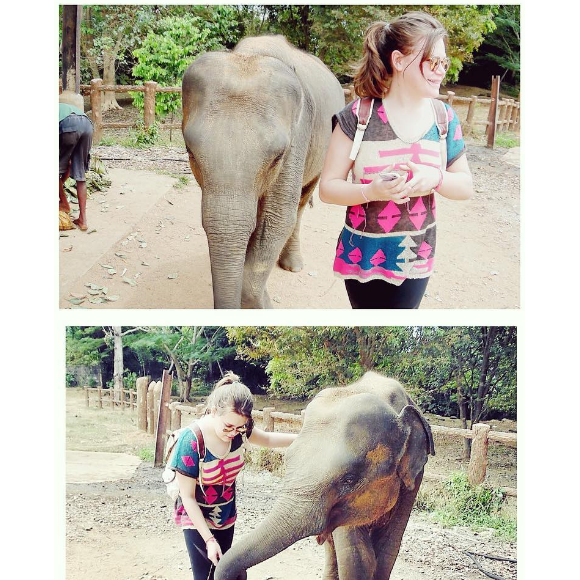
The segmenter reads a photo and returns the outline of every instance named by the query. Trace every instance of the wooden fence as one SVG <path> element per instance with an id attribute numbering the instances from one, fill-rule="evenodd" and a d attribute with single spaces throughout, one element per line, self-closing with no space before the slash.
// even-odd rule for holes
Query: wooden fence
<path id="1" fill-rule="evenodd" d="M 517 447 L 517 434 L 493 431 L 489 425 L 483 424 L 475 424 L 472 430 L 431 425 L 433 434 L 439 434 L 456 438 L 466 438 L 472 440 L 471 454 L 467 472 L 469 481 L 473 486 L 484 482 L 487 469 L 489 443 L 499 444 L 511 447 Z M 261 411 L 253 411 L 252 416 L 256 422 L 260 421 L 264 430 L 269 431 L 281 430 L 293 432 L 298 432 L 302 427 L 304 411 L 299 415 L 280 412 L 276 412 L 274 407 L 266 407 Z M 173 431 L 182 427 L 184 414 L 192 420 L 201 416 L 204 408 L 203 404 L 194 406 L 186 405 L 182 403 L 173 402 L 168 404 L 170 419 L 165 430 L 166 437 Z M 507 495 L 517 497 L 517 489 L 503 486 L 502 491 Z M 425 479 L 443 481 L 445 477 L 426 473 Z"/>
<path id="2" fill-rule="evenodd" d="M 90 397 L 91 393 L 96 394 L 96 404 L 98 408 L 103 408 L 103 404 L 112 408 L 119 407 L 123 410 L 126 408 L 133 410 L 137 409 L 136 395 L 135 391 L 129 390 L 122 390 L 120 400 L 115 400 L 115 393 L 117 392 L 112 389 L 104 389 L 100 387 L 92 387 L 84 386 L 86 406 L 90 407 Z"/>
<path id="3" fill-rule="evenodd" d="M 178 402 L 171 402 L 170 397 L 172 376 L 165 370 L 161 381 L 150 381 L 150 377 L 138 377 L 136 385 L 136 391 L 124 390 L 120 401 L 114 401 L 114 389 L 107 389 L 84 387 L 86 395 L 86 407 L 90 402 L 90 393 L 97 392 L 97 406 L 102 409 L 104 404 L 112 408 L 119 407 L 137 410 L 138 419 L 137 424 L 139 429 L 155 435 L 156 443 L 156 454 L 155 465 L 162 465 L 162 454 L 167 436 L 172 432 L 184 426 L 183 415 L 187 416 L 186 424 L 201 416 L 205 409 L 205 404 L 189 405 Z M 497 444 L 517 448 L 517 434 L 493 431 L 488 424 L 475 424 L 472 429 L 453 428 L 431 425 L 432 434 L 461 439 L 472 439 L 471 453 L 467 472 L 469 481 L 473 486 L 484 482 L 487 469 L 489 444 Z M 300 415 L 281 412 L 277 412 L 274 407 L 266 407 L 261 411 L 253 411 L 252 416 L 255 421 L 261 423 L 263 430 L 272 432 L 278 430 L 297 432 L 301 430 L 305 410 Z M 517 497 L 516 488 L 503 487 L 502 491 L 507 495 Z M 427 473 L 424 479 L 443 481 L 445 477 Z"/>
<path id="4" fill-rule="evenodd" d="M 473 132 L 474 128 L 479 125 L 485 126 L 488 137 L 488 146 L 493 147 L 496 132 L 514 131 L 518 132 L 520 128 L 520 103 L 514 99 L 499 99 L 499 79 L 492 79 L 492 98 L 484 98 L 475 96 L 467 97 L 457 96 L 453 91 L 449 91 L 444 95 L 439 95 L 439 99 L 446 101 L 450 106 L 454 103 L 469 103 L 466 117 L 462 122 L 463 133 L 467 135 Z M 101 79 L 93 79 L 89 85 L 80 85 L 81 94 L 90 96 L 90 105 L 94 127 L 93 142 L 97 145 L 101 139 L 104 129 L 123 128 L 136 128 L 136 122 L 103 122 L 101 109 L 102 95 L 103 91 L 114 91 L 118 93 L 144 92 L 144 100 L 143 123 L 146 129 L 155 124 L 155 102 L 157 93 L 181 93 L 181 87 L 163 87 L 152 81 L 148 81 L 141 85 L 104 85 Z M 483 121 L 475 121 L 475 111 L 477 107 L 482 105 L 488 108 L 487 119 Z M 351 101 L 354 97 L 353 87 L 343 88 L 347 102 Z M 163 123 L 163 128 L 172 129 L 181 129 L 181 123 Z"/>

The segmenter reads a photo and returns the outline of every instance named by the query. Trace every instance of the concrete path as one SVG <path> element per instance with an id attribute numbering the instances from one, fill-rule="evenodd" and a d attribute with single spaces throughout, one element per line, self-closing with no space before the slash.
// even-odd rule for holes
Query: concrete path
<path id="1" fill-rule="evenodd" d="M 67 449 L 66 456 L 66 483 L 92 483 L 109 481 L 113 481 L 132 478 L 141 460 L 135 456 L 121 453 L 68 451 Z"/>

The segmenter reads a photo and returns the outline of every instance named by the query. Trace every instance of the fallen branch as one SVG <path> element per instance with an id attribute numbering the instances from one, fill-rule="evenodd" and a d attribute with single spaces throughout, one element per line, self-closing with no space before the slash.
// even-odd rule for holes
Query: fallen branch
<path id="1" fill-rule="evenodd" d="M 466 551 L 462 552 L 469 557 L 473 562 L 478 570 L 485 575 L 495 580 L 507 580 L 503 577 L 493 573 L 486 570 L 481 566 L 472 552 Z M 485 555 L 481 556 L 488 557 L 490 556 Z"/>
<path id="2" fill-rule="evenodd" d="M 490 559 L 501 561 L 504 561 L 512 563 L 517 563 L 517 560 L 512 558 L 497 556 L 485 554 L 480 553 L 471 551 L 466 551 L 466 553 L 472 554 L 472 555 L 484 557 Z"/>

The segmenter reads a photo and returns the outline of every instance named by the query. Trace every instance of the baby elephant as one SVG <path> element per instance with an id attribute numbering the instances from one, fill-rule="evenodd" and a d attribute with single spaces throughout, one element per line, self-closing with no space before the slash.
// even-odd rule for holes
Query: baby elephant
<path id="1" fill-rule="evenodd" d="M 326 546 L 325 580 L 386 580 L 390 577 L 421 481 L 428 456 L 435 454 L 431 429 L 399 382 L 370 371 L 351 386 L 324 389 L 307 406 L 303 427 L 296 441 L 288 448 L 286 458 L 286 474 L 281 494 L 273 510 L 257 529 L 233 545 L 216 567 L 215 580 L 234 580 L 245 570 L 280 552 L 302 538 L 313 535 Z"/>

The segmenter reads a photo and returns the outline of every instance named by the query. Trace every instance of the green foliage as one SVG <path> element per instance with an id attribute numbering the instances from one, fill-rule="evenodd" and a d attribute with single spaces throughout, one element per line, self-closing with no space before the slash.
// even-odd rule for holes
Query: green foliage
<path id="1" fill-rule="evenodd" d="M 154 461 L 154 449 L 147 447 L 143 448 L 140 448 L 137 453 L 137 456 L 143 461 L 151 463 Z"/>
<path id="2" fill-rule="evenodd" d="M 138 377 L 137 373 L 127 370 L 129 369 L 124 369 L 124 373 L 123 382 L 124 388 L 130 390 L 136 390 L 136 381 Z"/>
<path id="3" fill-rule="evenodd" d="M 129 142 L 130 146 L 137 148 L 146 148 L 153 145 L 158 141 L 159 135 L 159 130 L 156 122 L 147 128 L 146 129 L 143 121 L 139 119 L 135 130 L 131 132 L 131 134 Z"/>
<path id="4" fill-rule="evenodd" d="M 501 132 L 497 133 L 496 132 L 495 143 L 496 146 L 509 148 L 518 147 L 520 144 L 519 135 L 514 133 L 504 133 Z"/>
<path id="5" fill-rule="evenodd" d="M 469 484 L 466 473 L 459 472 L 451 475 L 444 484 L 442 490 L 438 488 L 438 493 L 425 493 L 422 489 L 419 493 L 415 507 L 420 510 L 430 512 L 435 520 L 447 527 L 458 525 L 467 526 L 475 530 L 489 528 L 493 529 L 498 536 L 508 541 L 517 541 L 517 521 L 511 517 L 503 515 L 501 511 L 505 501 L 505 494 L 499 489 L 490 488 L 482 485 L 473 487 Z"/>
<path id="6" fill-rule="evenodd" d="M 222 26 L 209 26 L 197 16 L 185 15 L 180 17 L 170 16 L 163 18 L 157 22 L 156 28 L 148 33 L 141 46 L 132 52 L 138 62 L 133 68 L 133 75 L 137 79 L 137 84 L 142 84 L 146 81 L 154 81 L 163 86 L 175 86 L 180 85 L 184 72 L 199 54 L 211 50 L 216 50 L 223 47 L 219 35 L 223 33 Z M 157 93 L 156 98 L 156 114 L 162 116 L 178 109 L 181 105 L 181 95 L 174 93 Z M 134 105 L 142 111 L 144 104 L 144 93 L 131 93 Z"/>
<path id="7" fill-rule="evenodd" d="M 71 373 L 67 372 L 65 376 L 65 381 L 66 387 L 74 387 L 78 386 L 75 376 Z"/>
<path id="8" fill-rule="evenodd" d="M 88 327 L 68 326 L 66 330 L 66 366 L 74 366 L 85 365 L 90 366 L 100 364 L 104 357 L 108 355 L 110 351 L 105 342 L 102 327 Z"/>

